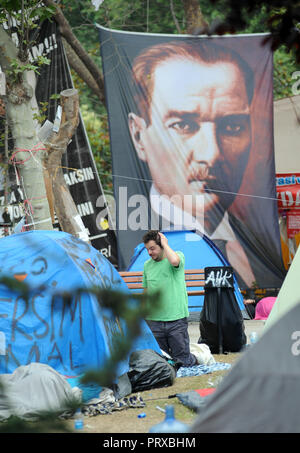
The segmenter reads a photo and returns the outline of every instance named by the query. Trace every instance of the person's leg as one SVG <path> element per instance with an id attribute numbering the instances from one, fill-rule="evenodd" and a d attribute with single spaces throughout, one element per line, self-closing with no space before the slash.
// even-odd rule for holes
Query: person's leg
<path id="1" fill-rule="evenodd" d="M 183 318 L 178 320 L 166 323 L 167 327 L 168 342 L 170 349 L 170 354 L 172 358 L 176 359 L 181 362 L 184 367 L 192 366 L 197 365 L 197 360 L 195 356 L 190 352 L 190 341 L 188 333 L 188 323 L 187 318 Z"/>
<path id="2" fill-rule="evenodd" d="M 254 319 L 255 317 L 255 303 L 244 303 L 244 304 L 246 311 L 248 314 L 250 318 L 250 319 Z"/>
<path id="3" fill-rule="evenodd" d="M 156 321 L 146 320 L 146 321 L 152 332 L 160 348 L 164 351 L 169 354 L 169 349 L 170 349 L 166 332 L 165 324 L 167 323 L 160 321 Z"/>

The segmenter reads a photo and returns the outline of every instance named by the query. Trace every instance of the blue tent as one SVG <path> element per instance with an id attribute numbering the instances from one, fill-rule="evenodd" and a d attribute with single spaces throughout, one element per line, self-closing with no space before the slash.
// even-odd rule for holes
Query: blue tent
<path id="1" fill-rule="evenodd" d="M 202 269 L 206 267 L 223 266 L 228 266 L 230 265 L 221 252 L 211 240 L 204 235 L 200 235 L 192 231 L 163 231 L 168 240 L 170 246 L 174 250 L 182 251 L 185 256 L 185 269 Z M 135 248 L 134 253 L 128 268 L 128 271 L 142 271 L 144 263 L 149 257 L 147 250 L 142 242 Z M 188 296 L 189 312 L 195 311 L 199 311 L 203 308 L 204 296 Z M 237 301 L 241 310 L 245 309 L 243 301 L 243 297 L 240 290 L 235 277 L 234 290 Z M 198 289 L 202 288 L 194 288 Z"/>
<path id="2" fill-rule="evenodd" d="M 0 373 L 12 373 L 17 367 L 34 362 L 46 363 L 67 378 L 75 378 L 90 368 L 100 368 L 110 356 L 114 345 L 115 333 L 127 333 L 124 321 L 115 318 L 109 309 L 100 308 L 95 296 L 87 292 L 82 292 L 73 297 L 70 304 L 66 305 L 57 294 L 66 291 L 72 291 L 79 288 L 90 288 L 94 285 L 103 288 L 129 292 L 126 285 L 110 262 L 98 251 L 86 243 L 67 233 L 54 231 L 33 231 L 13 235 L 0 239 L 0 279 L 7 276 L 28 284 L 30 288 L 28 305 L 16 290 L 9 289 L 5 284 L 0 283 Z M 159 347 L 146 323 L 142 321 L 142 334 L 136 341 L 132 350 L 151 349 L 160 353 Z M 128 359 L 119 365 L 118 376 L 128 372 Z"/>

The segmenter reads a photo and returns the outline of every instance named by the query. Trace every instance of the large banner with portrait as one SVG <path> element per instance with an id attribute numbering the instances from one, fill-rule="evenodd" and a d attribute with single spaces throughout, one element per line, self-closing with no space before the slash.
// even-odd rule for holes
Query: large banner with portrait
<path id="1" fill-rule="evenodd" d="M 273 141 L 272 53 L 267 45 L 261 45 L 266 35 L 246 35 L 215 37 L 203 37 L 176 35 L 157 35 L 114 31 L 99 26 L 102 62 L 106 90 L 110 129 L 120 270 L 128 266 L 134 249 L 147 229 L 176 230 L 192 229 L 208 236 L 220 249 L 233 267 L 242 289 L 256 284 L 260 287 L 280 287 L 284 276 L 284 268 L 282 263 L 277 209 Z"/>

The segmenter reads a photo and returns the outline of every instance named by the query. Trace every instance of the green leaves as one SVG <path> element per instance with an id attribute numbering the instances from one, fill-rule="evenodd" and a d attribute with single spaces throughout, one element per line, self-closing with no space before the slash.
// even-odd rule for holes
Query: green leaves
<path id="1" fill-rule="evenodd" d="M 10 61 L 10 66 L 6 73 L 7 78 L 10 83 L 20 83 L 22 79 L 22 75 L 27 71 L 33 70 L 36 74 L 39 74 L 39 67 L 43 65 L 44 64 L 50 64 L 50 60 L 45 57 L 41 56 L 39 57 L 38 57 L 35 63 L 27 63 L 19 62 L 21 61 L 15 59 Z"/>
<path id="2" fill-rule="evenodd" d="M 41 0 L 2 0 L 0 8 L 0 23 L 3 23 L 9 34 L 15 34 L 17 38 L 15 41 L 19 51 L 18 57 L 23 63 L 27 61 L 28 57 L 28 52 L 34 43 L 29 38 L 31 31 L 36 29 L 46 19 L 50 19 L 55 12 L 55 8 L 49 7 L 45 7 Z M 16 67 L 14 73 L 16 77 L 21 68 L 17 68 Z M 36 72 L 36 68 L 33 68 Z"/>

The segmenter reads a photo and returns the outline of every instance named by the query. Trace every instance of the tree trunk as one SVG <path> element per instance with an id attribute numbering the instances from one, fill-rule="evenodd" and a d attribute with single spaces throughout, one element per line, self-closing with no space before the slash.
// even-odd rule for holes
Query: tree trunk
<path id="1" fill-rule="evenodd" d="M 6 111 L 15 145 L 14 151 L 10 159 L 12 163 L 16 166 L 19 175 L 21 188 L 24 194 L 24 205 L 26 221 L 26 225 L 28 229 L 45 230 L 52 230 L 53 228 L 47 198 L 44 181 L 43 168 L 43 161 L 45 149 L 38 139 L 32 117 L 32 112 L 30 100 L 16 105 L 11 99 L 16 93 L 15 88 L 9 95 L 10 100 L 6 104 Z"/>
<path id="2" fill-rule="evenodd" d="M 204 18 L 199 4 L 199 0 L 182 0 L 183 5 L 186 19 L 187 27 L 187 31 L 186 29 L 187 34 L 196 34 L 205 33 L 208 27 L 208 25 Z"/>
<path id="3" fill-rule="evenodd" d="M 69 143 L 79 123 L 79 99 L 77 90 L 73 89 L 69 89 L 62 91 L 60 100 L 62 109 L 61 120 L 60 126 L 58 132 L 53 132 L 44 144 L 47 148 L 48 152 L 44 162 L 46 167 L 47 177 L 51 183 L 48 189 L 49 205 L 53 206 L 62 230 L 80 238 L 88 242 L 88 235 L 80 216 L 77 211 L 76 206 L 67 186 L 64 177 L 61 163 L 63 154 L 66 150 Z"/>
<path id="4" fill-rule="evenodd" d="M 38 139 L 33 107 L 36 103 L 33 86 L 35 82 L 32 73 L 27 71 L 23 73 L 18 82 L 7 76 L 7 95 L 4 96 L 5 102 L 5 109 L 14 144 L 14 149 L 9 160 L 16 168 L 19 174 L 20 184 L 25 196 L 24 203 L 27 229 L 49 230 L 53 229 L 45 188 L 43 174 L 43 162 L 45 150 L 43 146 Z M 17 50 L 11 39 L 1 25 L 0 27 L 0 41 L 1 45 L 0 62 L 3 72 L 7 72 L 10 68 L 10 60 L 17 60 Z"/>

